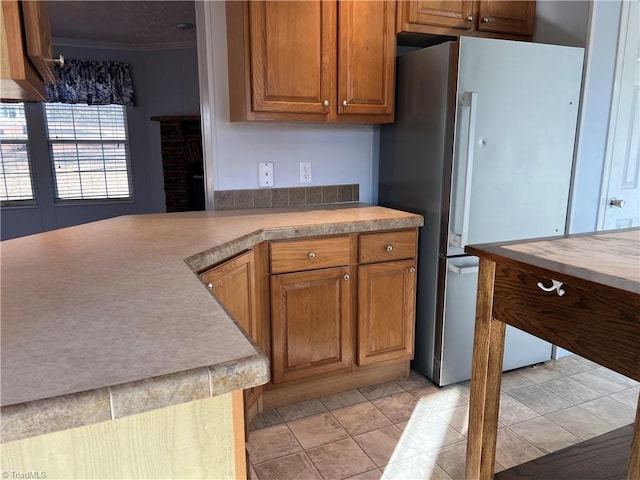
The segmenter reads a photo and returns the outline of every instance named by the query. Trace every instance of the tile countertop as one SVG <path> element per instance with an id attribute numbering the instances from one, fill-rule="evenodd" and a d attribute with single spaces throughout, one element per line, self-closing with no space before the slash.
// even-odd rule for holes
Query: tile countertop
<path id="1" fill-rule="evenodd" d="M 3 442 L 102 421 L 266 383 L 269 379 L 269 362 L 234 323 L 199 280 L 195 273 L 266 240 L 422 226 L 422 216 L 361 203 L 297 208 L 175 213 L 125 216 L 1 242 L 1 418 Z"/>

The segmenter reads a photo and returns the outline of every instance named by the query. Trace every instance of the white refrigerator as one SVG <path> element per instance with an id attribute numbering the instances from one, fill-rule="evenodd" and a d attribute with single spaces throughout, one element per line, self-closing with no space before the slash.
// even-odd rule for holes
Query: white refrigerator
<path id="1" fill-rule="evenodd" d="M 464 254 L 464 245 L 561 235 L 565 230 L 582 75 L 583 49 L 516 41 L 463 37 L 398 57 L 396 115 L 395 124 L 381 126 L 378 204 L 424 214 L 425 224 L 420 233 L 417 298 L 415 359 L 412 366 L 441 386 L 470 379 L 478 263 L 477 258 Z M 551 359 L 552 345 L 511 327 L 507 327 L 503 369 L 508 370 Z"/>

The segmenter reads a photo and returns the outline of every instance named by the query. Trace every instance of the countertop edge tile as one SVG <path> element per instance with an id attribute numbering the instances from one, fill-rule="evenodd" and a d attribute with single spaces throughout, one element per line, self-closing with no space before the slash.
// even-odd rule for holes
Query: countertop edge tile
<path id="1" fill-rule="evenodd" d="M 227 362 L 209 367 L 210 383 L 211 395 L 214 396 L 236 390 L 252 388 L 267 383 L 270 379 L 270 370 L 269 361 L 266 356 L 260 354 Z"/>

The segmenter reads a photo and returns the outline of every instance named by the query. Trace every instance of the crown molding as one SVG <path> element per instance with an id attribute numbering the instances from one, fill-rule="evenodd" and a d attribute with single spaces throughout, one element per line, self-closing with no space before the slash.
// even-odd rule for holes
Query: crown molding
<path id="1" fill-rule="evenodd" d="M 151 51 L 190 48 L 197 48 L 197 40 L 188 41 L 170 42 L 147 44 L 134 44 L 115 42 L 89 41 L 70 38 L 54 37 L 52 41 L 54 49 L 58 47 L 69 47 L 92 48 L 118 50 L 143 51 Z"/>

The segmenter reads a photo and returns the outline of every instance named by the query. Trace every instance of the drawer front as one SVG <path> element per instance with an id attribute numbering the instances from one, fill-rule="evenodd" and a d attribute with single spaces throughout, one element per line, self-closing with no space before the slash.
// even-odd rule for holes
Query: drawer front
<path id="1" fill-rule="evenodd" d="M 553 279 L 499 264 L 496 268 L 492 314 L 494 318 L 551 342 L 636 380 L 640 379 L 640 296 L 627 293 L 612 288 L 594 284 L 592 288 L 574 286 L 569 283 L 555 284 L 552 279 L 562 283 L 562 278 Z"/>
<path id="2" fill-rule="evenodd" d="M 395 231 L 382 233 L 362 234 L 359 237 L 359 263 L 370 263 L 413 258 L 417 256 L 417 230 L 411 230 Z"/>
<path id="3" fill-rule="evenodd" d="M 270 247 L 270 267 L 273 274 L 280 273 L 302 271 L 331 267 L 345 266 L 350 264 L 350 239 L 348 235 L 342 236 L 275 242 L 271 242 Z"/>

